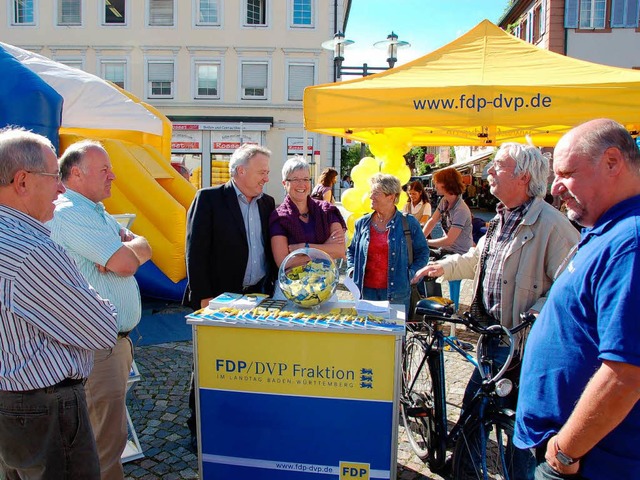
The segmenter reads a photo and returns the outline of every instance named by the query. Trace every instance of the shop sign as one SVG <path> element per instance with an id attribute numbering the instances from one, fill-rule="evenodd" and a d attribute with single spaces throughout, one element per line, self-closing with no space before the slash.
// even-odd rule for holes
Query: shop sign
<path id="1" fill-rule="evenodd" d="M 302 155 L 304 148 L 304 139 L 301 137 L 287 137 L 287 155 Z M 308 137 L 307 155 L 314 155 L 313 146 L 313 139 Z"/>
<path id="2" fill-rule="evenodd" d="M 232 153 L 243 144 L 251 144 L 260 145 L 261 141 L 261 133 L 256 131 L 243 132 L 237 131 L 211 131 L 211 149 L 212 153 Z"/>
<path id="3" fill-rule="evenodd" d="M 202 132 L 198 131 L 175 131 L 172 133 L 171 148 L 172 152 L 177 153 L 201 153 L 202 136 Z"/>

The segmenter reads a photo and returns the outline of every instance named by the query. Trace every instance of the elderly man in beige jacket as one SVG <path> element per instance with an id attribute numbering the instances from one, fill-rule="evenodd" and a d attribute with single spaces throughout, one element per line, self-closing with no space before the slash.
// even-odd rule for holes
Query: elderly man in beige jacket
<path id="1" fill-rule="evenodd" d="M 519 324 L 520 313 L 530 311 L 539 312 L 545 300 L 549 288 L 563 266 L 563 262 L 572 248 L 579 240 L 579 234 L 564 215 L 544 201 L 549 173 L 548 160 L 535 146 L 513 143 L 507 143 L 500 147 L 488 171 L 488 177 L 491 193 L 499 199 L 496 217 L 491 221 L 486 235 L 480 239 L 478 245 L 462 255 L 452 255 L 419 270 L 411 282 L 415 283 L 424 277 L 442 277 L 446 280 L 474 278 L 474 294 L 471 311 L 489 323 L 499 323 L 509 328 Z M 481 384 L 481 377 L 475 372 L 468 387 L 463 404 L 467 405 Z M 514 368 L 512 377 L 517 380 L 518 368 Z M 520 351 L 514 358 L 519 366 Z M 500 352 L 496 352 L 496 361 L 500 363 Z M 515 407 L 515 396 L 511 401 Z"/>

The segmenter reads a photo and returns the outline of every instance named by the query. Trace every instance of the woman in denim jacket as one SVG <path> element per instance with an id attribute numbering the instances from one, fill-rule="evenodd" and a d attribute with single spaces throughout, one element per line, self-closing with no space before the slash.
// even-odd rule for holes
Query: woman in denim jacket
<path id="1" fill-rule="evenodd" d="M 376 174 L 370 179 L 371 187 L 370 194 L 372 213 L 361 218 L 356 222 L 353 238 L 347 252 L 348 268 L 353 271 L 353 280 L 360 289 L 362 298 L 368 300 L 387 300 L 391 303 L 404 305 L 408 313 L 411 290 L 410 280 L 416 272 L 427 264 L 429 257 L 429 249 L 419 223 L 413 216 L 407 214 L 406 219 L 411 235 L 413 247 L 413 262 L 409 264 L 406 238 L 403 229 L 402 213 L 395 208 L 401 192 L 401 182 L 394 176 L 386 174 Z"/>

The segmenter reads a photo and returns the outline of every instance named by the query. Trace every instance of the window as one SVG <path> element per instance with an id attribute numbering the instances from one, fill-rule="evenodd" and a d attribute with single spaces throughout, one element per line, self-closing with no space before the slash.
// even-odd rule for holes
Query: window
<path id="1" fill-rule="evenodd" d="M 125 89 L 126 87 L 125 81 L 126 75 L 126 60 L 103 60 L 101 63 L 101 74 L 102 78 L 111 82 L 117 85 L 121 88 Z"/>
<path id="2" fill-rule="evenodd" d="M 149 0 L 149 26 L 174 26 L 174 0 Z"/>
<path id="3" fill-rule="evenodd" d="M 312 4 L 313 0 L 293 0 L 292 17 L 292 26 L 312 26 L 313 22 L 313 13 Z"/>
<path id="4" fill-rule="evenodd" d="M 126 25 L 126 0 L 104 0 L 104 25 Z"/>
<path id="5" fill-rule="evenodd" d="M 35 0 L 12 0 L 12 25 L 35 25 L 35 11 L 34 4 Z"/>
<path id="6" fill-rule="evenodd" d="M 195 0 L 197 4 L 197 14 L 196 25 L 220 25 L 219 16 L 219 9 L 218 0 Z"/>
<path id="7" fill-rule="evenodd" d="M 266 0 L 246 0 L 246 25 L 266 25 Z"/>
<path id="8" fill-rule="evenodd" d="M 173 98 L 174 70 L 174 65 L 173 61 L 150 61 L 148 64 L 148 90 L 149 98 Z"/>
<path id="9" fill-rule="evenodd" d="M 638 24 L 638 17 L 640 0 L 612 0 L 611 25 L 612 27 L 623 28 L 637 28 Z"/>
<path id="10" fill-rule="evenodd" d="M 242 99 L 267 99 L 268 79 L 268 63 L 242 63 L 241 69 L 242 71 L 241 79 Z"/>
<path id="11" fill-rule="evenodd" d="M 607 0 L 566 0 L 565 5 L 565 28 L 598 29 L 604 29 L 606 26 L 606 8 Z"/>
<path id="12" fill-rule="evenodd" d="M 314 64 L 290 64 L 288 68 L 288 101 L 302 101 L 304 88 L 314 84 Z"/>
<path id="13" fill-rule="evenodd" d="M 58 0 L 58 25 L 66 26 L 73 25 L 81 25 L 82 20 L 81 15 L 81 0 Z"/>
<path id="14" fill-rule="evenodd" d="M 197 61 L 195 64 L 195 79 L 196 83 L 195 88 L 195 98 L 200 99 L 216 99 L 220 98 L 218 87 L 218 82 L 220 67 L 219 63 L 205 62 Z"/>
<path id="15" fill-rule="evenodd" d="M 54 60 L 69 67 L 74 68 L 81 70 L 83 69 L 83 61 L 80 59 L 66 58 L 68 59 L 62 58 L 55 58 Z"/>

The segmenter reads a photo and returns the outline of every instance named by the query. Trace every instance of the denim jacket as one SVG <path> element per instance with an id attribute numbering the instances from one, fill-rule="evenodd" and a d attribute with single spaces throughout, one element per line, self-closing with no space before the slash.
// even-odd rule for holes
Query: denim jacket
<path id="1" fill-rule="evenodd" d="M 390 303 L 403 304 L 408 304 L 411 292 L 410 281 L 417 271 L 427 264 L 429 257 L 429 248 L 419 223 L 412 215 L 406 215 L 413 245 L 413 263 L 408 265 L 408 253 L 405 236 L 403 230 L 402 213 L 397 211 L 388 225 L 389 230 L 388 239 L 389 248 L 387 296 Z M 347 252 L 347 260 L 348 268 L 354 268 L 353 279 L 358 288 L 362 291 L 370 237 L 370 233 L 372 214 L 363 217 L 356 222 L 353 238 Z"/>

